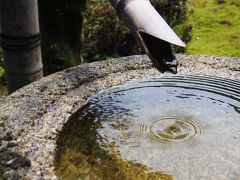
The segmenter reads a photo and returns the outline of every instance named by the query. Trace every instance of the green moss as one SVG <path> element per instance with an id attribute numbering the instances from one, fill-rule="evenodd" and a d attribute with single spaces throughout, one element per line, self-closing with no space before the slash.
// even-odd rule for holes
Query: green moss
<path id="1" fill-rule="evenodd" d="M 57 167 L 57 175 L 62 179 L 91 179 L 93 180 L 98 179 L 113 180 L 111 179 L 118 180 L 146 180 L 150 179 L 155 180 L 169 180 L 174 178 L 162 172 L 150 173 L 149 174 L 147 166 L 140 164 L 134 163 L 130 161 L 125 161 L 119 158 L 118 158 L 117 154 L 111 154 L 104 158 L 100 158 L 88 156 L 82 154 L 78 151 L 67 149 L 61 157 L 60 162 Z"/>
<path id="2" fill-rule="evenodd" d="M 97 129 L 101 127 L 101 123 L 90 120 L 91 115 L 79 120 L 74 118 L 74 116 L 67 122 L 63 129 L 60 133 L 57 142 L 58 145 L 56 155 L 55 161 L 56 173 L 60 179 L 67 179 L 72 180 L 77 179 L 106 180 L 150 180 L 173 179 L 173 177 L 163 172 L 149 172 L 150 169 L 145 165 L 121 159 L 116 149 L 116 144 L 109 142 L 105 144 L 103 139 L 98 133 Z"/>
<path id="3" fill-rule="evenodd" d="M 188 2 L 188 22 L 192 25 L 193 29 L 192 34 L 192 39 L 187 48 L 186 52 L 189 54 L 210 54 L 214 55 L 235 56 L 240 56 L 240 15 L 239 10 L 240 4 L 238 0 L 231 0 L 218 2 L 214 0 L 193 0 Z"/>

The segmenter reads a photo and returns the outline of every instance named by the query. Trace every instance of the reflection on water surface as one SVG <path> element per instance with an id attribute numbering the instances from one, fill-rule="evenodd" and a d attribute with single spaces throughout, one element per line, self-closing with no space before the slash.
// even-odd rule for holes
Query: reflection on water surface
<path id="1" fill-rule="evenodd" d="M 76 178 L 87 179 L 189 179 L 197 178 L 240 179 L 240 116 L 239 112 L 240 102 L 240 82 L 231 80 L 209 77 L 188 76 L 184 77 L 176 76 L 137 82 L 103 92 L 92 98 L 76 113 L 70 118 L 59 135 L 56 159 L 56 172 L 59 177 L 72 179 Z"/>

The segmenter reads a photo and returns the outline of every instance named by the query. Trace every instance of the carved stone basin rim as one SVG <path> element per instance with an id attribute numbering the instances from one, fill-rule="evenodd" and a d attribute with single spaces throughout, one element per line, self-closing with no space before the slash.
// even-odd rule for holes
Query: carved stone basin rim
<path id="1" fill-rule="evenodd" d="M 4 177 L 9 178 L 16 176 L 24 177 L 30 179 L 55 179 L 53 159 L 56 148 L 56 140 L 58 132 L 61 131 L 64 124 L 73 113 L 85 102 L 87 98 L 96 94 L 100 91 L 115 86 L 123 84 L 129 81 L 144 79 L 151 77 L 163 77 L 167 74 L 161 74 L 152 67 L 149 59 L 145 56 L 140 55 L 138 56 L 131 56 L 107 61 L 90 63 L 65 70 L 48 76 L 39 81 L 25 87 L 0 101 L 0 136 L 2 140 L 0 149 L 0 153 L 6 152 L 9 158 L 7 162 L 11 164 L 5 168 Z M 179 71 L 178 75 L 208 75 L 221 77 L 240 80 L 240 58 L 221 57 L 201 55 L 177 55 L 180 65 Z"/>

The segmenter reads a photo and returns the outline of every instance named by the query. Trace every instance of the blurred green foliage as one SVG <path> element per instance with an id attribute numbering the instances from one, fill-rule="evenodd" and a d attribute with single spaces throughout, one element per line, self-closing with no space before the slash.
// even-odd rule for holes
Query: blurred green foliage
<path id="1" fill-rule="evenodd" d="M 136 42 L 133 36 L 128 29 L 119 19 L 111 5 L 108 0 L 88 0 L 86 6 L 86 10 L 84 15 L 85 19 L 83 28 L 84 34 L 83 57 L 86 63 L 88 62 L 106 59 L 110 57 L 114 57 L 125 56 L 133 54 L 138 54 L 142 51 L 137 47 Z"/>
<path id="2" fill-rule="evenodd" d="M 84 30 L 84 37 L 83 55 L 85 62 L 90 62 L 100 60 L 104 60 L 110 57 L 114 57 L 125 56 L 135 54 L 141 54 L 143 53 L 137 44 L 134 38 L 128 29 L 118 18 L 116 14 L 110 4 L 108 0 L 87 0 L 86 9 L 84 16 L 85 20 L 83 28 Z M 175 31 L 186 43 L 190 41 L 191 37 L 191 25 L 186 23 L 186 0 L 151 0 L 152 4 L 154 5 L 157 10 Z M 184 49 L 175 47 L 176 52 L 183 52 Z"/>
<path id="3" fill-rule="evenodd" d="M 176 33 L 186 44 L 191 41 L 191 37 L 192 27 L 187 21 L 187 0 L 150 0 L 156 9 L 159 13 L 173 29 Z M 183 53 L 185 50 L 185 48 L 174 46 L 175 52 L 179 53 Z"/>
<path id="4" fill-rule="evenodd" d="M 6 79 L 4 67 L 3 57 L 2 53 L 2 49 L 0 49 L 0 99 L 1 97 L 1 96 L 5 96 L 7 94 L 6 83 Z M 0 169 L 0 173 L 1 175 L 1 171 Z"/>
<path id="5" fill-rule="evenodd" d="M 192 39 L 187 48 L 186 52 L 189 54 L 203 54 L 227 56 L 233 56 L 240 57 L 240 0 L 226 0 L 228 1 L 220 0 L 192 0 L 188 2 L 188 22 L 192 24 L 193 28 L 192 35 Z"/>
<path id="6" fill-rule="evenodd" d="M 55 43 L 44 45 L 46 46 L 43 46 L 44 51 L 43 52 L 43 56 L 44 70 L 45 74 L 47 74 L 59 71 L 69 67 L 73 66 L 73 61 L 72 63 L 73 56 L 71 51 L 69 47 L 66 43 L 60 41 Z"/>
<path id="7" fill-rule="evenodd" d="M 133 36 L 125 25 L 119 19 L 108 0 L 39 0 L 39 9 L 40 29 L 42 36 L 42 56 L 44 67 L 44 74 L 47 75 L 70 67 L 85 62 L 89 62 L 108 59 L 109 58 L 143 53 L 137 44 Z M 191 27 L 185 23 L 186 17 L 186 0 L 151 0 L 151 1 L 158 11 L 182 39 L 187 43 L 190 39 Z M 2 59 L 0 61 L 0 83 L 5 81 Z M 183 51 L 183 49 L 175 49 L 179 52 Z"/>
<path id="8" fill-rule="evenodd" d="M 44 0 L 39 0 L 39 13 L 40 25 L 42 36 L 42 54 L 45 74 L 49 74 L 81 63 L 81 54 L 80 56 L 81 48 L 81 39 L 83 18 L 82 14 L 84 10 L 86 0 L 50 0 L 52 1 Z"/>
<path id="9" fill-rule="evenodd" d="M 174 27 L 182 23 L 186 20 L 186 13 L 187 9 L 186 4 L 187 0 L 150 0 L 153 5 L 155 8 L 159 13 L 167 22 L 171 27 Z"/>
<path id="10" fill-rule="evenodd" d="M 3 60 L 2 49 L 0 49 L 0 90 L 2 85 L 3 86 L 6 85 L 6 80 L 5 75 L 4 64 Z"/>
<path id="11" fill-rule="evenodd" d="M 0 67 L 0 85 L 5 85 L 6 84 L 5 77 L 5 72 L 3 68 L 4 67 Z"/>

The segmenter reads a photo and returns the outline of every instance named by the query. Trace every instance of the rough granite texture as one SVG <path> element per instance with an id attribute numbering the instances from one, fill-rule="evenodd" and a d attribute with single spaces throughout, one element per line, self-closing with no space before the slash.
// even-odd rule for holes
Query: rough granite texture
<path id="1" fill-rule="evenodd" d="M 152 77 L 173 76 L 172 74 L 162 74 L 153 68 L 149 59 L 145 56 L 138 55 L 100 62 L 91 63 L 68 69 L 48 76 L 21 89 L 7 97 L 0 100 L 0 137 L 5 137 L 1 143 L 0 151 L 10 151 L 5 165 L 8 165 L 8 170 L 2 175 L 6 179 L 12 179 L 21 177 L 25 179 L 58 179 L 54 174 L 54 166 L 53 162 L 55 152 L 57 135 L 71 114 L 78 110 L 88 97 L 95 95 L 100 91 L 115 86 L 120 85 L 126 82 L 134 80 L 144 79 Z M 227 78 L 240 80 L 240 58 L 220 57 L 201 55 L 194 55 L 190 56 L 184 55 L 177 55 L 180 65 L 178 75 L 188 75 L 192 74 L 199 75 L 209 75 Z"/>

